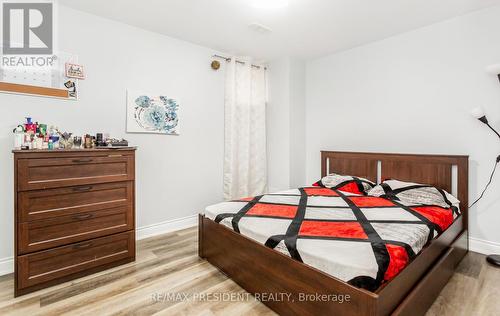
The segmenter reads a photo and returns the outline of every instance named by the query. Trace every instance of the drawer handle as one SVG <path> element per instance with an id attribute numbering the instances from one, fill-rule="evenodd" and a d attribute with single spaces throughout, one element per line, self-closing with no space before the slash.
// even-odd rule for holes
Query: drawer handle
<path id="1" fill-rule="evenodd" d="M 94 160 L 92 159 L 76 159 L 72 160 L 72 162 L 77 163 L 82 163 L 91 162 Z"/>
<path id="2" fill-rule="evenodd" d="M 82 249 L 87 248 L 92 246 L 92 242 L 86 242 L 88 243 L 83 243 L 77 244 L 73 246 L 73 249 Z"/>
<path id="3" fill-rule="evenodd" d="M 80 214 L 82 215 L 77 215 L 73 216 L 73 219 L 76 220 L 84 220 L 89 219 L 93 217 L 93 214 Z"/>
<path id="4" fill-rule="evenodd" d="M 73 188 L 73 191 L 78 192 L 83 192 L 92 190 L 93 187 L 91 186 L 85 186 L 83 187 L 77 187 Z"/>

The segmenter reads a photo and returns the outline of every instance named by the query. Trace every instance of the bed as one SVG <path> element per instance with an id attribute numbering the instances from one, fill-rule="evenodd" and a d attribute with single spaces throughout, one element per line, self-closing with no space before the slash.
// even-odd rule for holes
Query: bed
<path id="1" fill-rule="evenodd" d="M 324 242 L 325 229 L 319 241 L 315 233 L 317 221 L 322 219 L 321 206 L 325 199 L 334 204 L 349 202 L 361 214 L 360 207 L 368 203 L 390 208 L 391 213 L 397 212 L 401 205 L 385 205 L 383 200 L 373 200 L 340 191 L 325 191 L 312 187 L 258 197 L 263 201 L 251 199 L 236 201 L 242 205 L 270 204 L 271 208 L 252 208 L 250 217 L 246 217 L 241 229 L 247 229 L 253 220 L 270 220 L 266 227 L 272 227 L 271 231 L 240 232 L 238 227 L 231 227 L 226 217 L 235 218 L 233 213 L 234 203 L 219 211 L 208 208 L 199 220 L 199 254 L 280 315 L 320 315 L 327 314 L 350 315 L 423 315 L 452 275 L 456 266 L 468 251 L 468 156 L 359 153 L 323 151 L 321 155 L 321 176 L 332 173 L 347 174 L 368 179 L 375 182 L 381 179 L 392 179 L 429 184 L 455 194 L 460 201 L 460 212 L 455 214 L 431 240 L 400 243 L 384 237 L 384 242 L 391 240 L 391 247 L 395 249 L 410 244 L 417 255 L 398 267 L 384 268 L 385 275 L 376 272 L 380 262 L 362 265 L 363 258 L 351 264 L 359 269 L 366 267 L 363 272 L 347 270 L 349 266 L 334 256 L 329 259 L 329 266 L 318 260 L 314 253 L 304 256 L 305 247 L 301 249 L 302 259 L 278 246 L 286 238 L 273 217 L 279 216 L 286 227 L 293 226 L 284 219 L 297 217 L 293 207 L 301 203 L 300 196 L 308 196 L 307 201 L 316 218 L 312 219 L 310 214 L 302 217 L 300 236 L 297 247 L 310 242 Z M 361 253 L 362 246 L 378 244 L 357 230 L 358 221 L 342 218 L 342 230 L 347 226 L 353 240 L 345 244 L 345 236 L 341 236 L 347 253 Z M 386 228 L 379 225 L 394 225 L 376 221 L 378 236 Z M 419 223 L 413 220 L 400 227 L 416 227 Z M 366 218 L 370 219 L 370 209 L 361 208 Z M 328 227 L 326 235 L 330 239 L 338 237 L 331 235 Z M 303 229 L 310 221 L 312 229 Z M 334 220 L 325 224 L 338 225 Z M 264 241 L 275 243 L 272 247 Z"/>

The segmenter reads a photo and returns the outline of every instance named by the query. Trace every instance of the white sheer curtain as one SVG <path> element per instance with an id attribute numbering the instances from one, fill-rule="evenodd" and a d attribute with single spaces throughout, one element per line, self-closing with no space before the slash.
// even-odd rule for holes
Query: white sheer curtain
<path id="1" fill-rule="evenodd" d="M 267 94 L 266 71 L 263 67 L 259 69 L 251 66 L 252 62 L 248 61 L 244 64 L 238 63 L 232 57 L 226 69 L 225 106 L 225 146 L 224 169 L 224 196 L 226 200 L 234 199 L 259 195 L 265 192 L 267 188 L 266 130 L 266 98 Z"/>

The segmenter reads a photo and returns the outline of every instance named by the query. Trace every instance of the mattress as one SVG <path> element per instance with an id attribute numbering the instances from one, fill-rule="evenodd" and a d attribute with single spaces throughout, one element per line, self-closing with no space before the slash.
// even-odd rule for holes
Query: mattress
<path id="1" fill-rule="evenodd" d="M 220 203 L 206 208 L 204 214 L 208 218 L 285 255 L 357 287 L 373 291 L 399 274 L 422 250 L 432 239 L 436 238 L 448 228 L 460 215 L 459 207 L 443 208 L 438 206 L 415 204 L 405 205 L 400 202 L 379 197 L 365 196 L 323 187 L 305 187 L 265 195 Z"/>

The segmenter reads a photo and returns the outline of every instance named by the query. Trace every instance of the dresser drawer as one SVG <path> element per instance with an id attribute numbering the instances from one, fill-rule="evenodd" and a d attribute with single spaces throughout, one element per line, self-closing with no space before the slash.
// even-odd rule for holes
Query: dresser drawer
<path id="1" fill-rule="evenodd" d="M 134 180 L 134 156 L 120 153 L 103 156 L 91 156 L 93 155 L 82 156 L 60 157 L 56 156 L 47 158 L 25 159 L 18 159 L 17 164 L 17 183 L 19 191 L 43 189 L 70 186 L 122 181 Z"/>
<path id="2" fill-rule="evenodd" d="M 120 182 L 114 183 L 98 184 L 42 190 L 28 191 L 18 192 L 18 217 L 19 222 L 31 221 L 44 219 L 85 212 L 90 212 L 120 206 L 127 206 L 131 211 L 133 208 L 134 182 Z"/>
<path id="3" fill-rule="evenodd" d="M 63 216 L 37 221 L 20 223 L 18 229 L 18 253 L 23 254 L 55 247 L 90 239 L 100 237 L 133 229 L 134 225 L 133 210 L 125 206 L 121 207 L 79 214 Z"/>
<path id="4" fill-rule="evenodd" d="M 66 277 L 79 272 L 117 261 L 135 257 L 135 242 L 134 244 L 135 233 L 132 231 L 95 239 L 31 254 L 19 256 L 17 262 L 17 274 L 18 288 L 21 289 Z"/>

